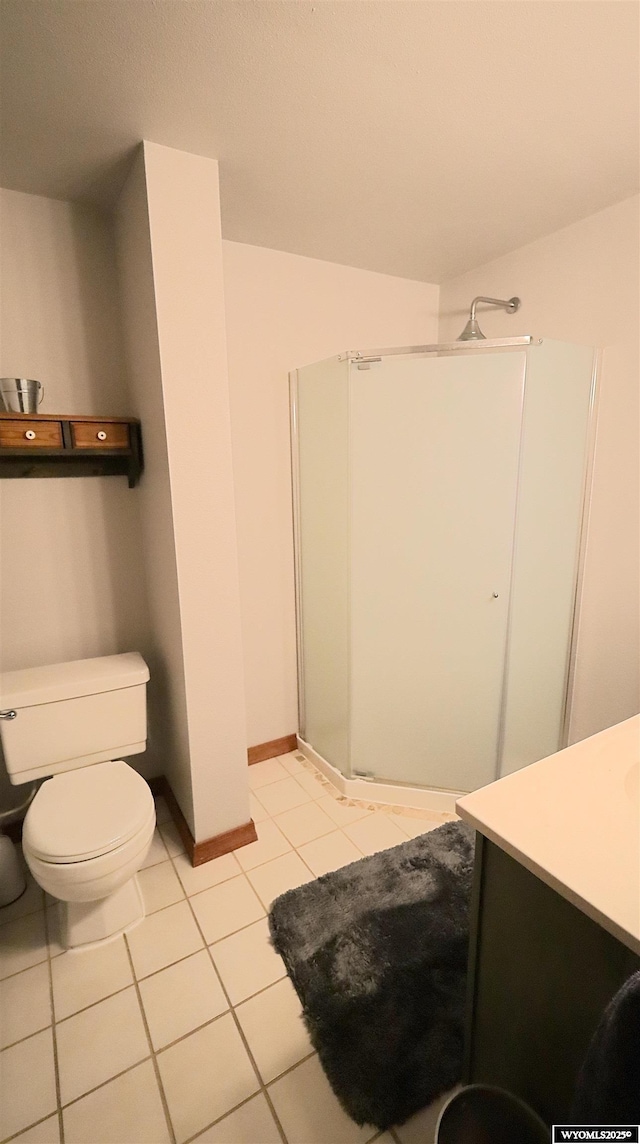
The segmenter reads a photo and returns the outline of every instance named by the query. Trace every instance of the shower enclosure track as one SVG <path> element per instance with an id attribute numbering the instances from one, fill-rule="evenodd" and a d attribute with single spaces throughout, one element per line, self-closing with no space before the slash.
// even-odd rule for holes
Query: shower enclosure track
<path id="1" fill-rule="evenodd" d="M 500 348 L 509 348 L 542 344 L 542 338 L 535 338 L 532 334 L 508 338 L 475 340 L 463 342 L 457 341 L 446 343 L 435 343 L 426 345 L 385 348 L 377 348 L 364 351 L 354 350 L 349 350 L 337 356 L 339 361 L 360 361 L 378 358 L 385 356 L 396 356 L 418 354 L 461 352 L 488 350 Z"/>

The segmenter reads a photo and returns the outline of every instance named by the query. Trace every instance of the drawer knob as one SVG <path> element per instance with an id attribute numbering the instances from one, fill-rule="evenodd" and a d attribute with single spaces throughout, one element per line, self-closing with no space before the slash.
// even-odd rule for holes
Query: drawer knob
<path id="1" fill-rule="evenodd" d="M 36 437 L 36 432 L 30 429 L 25 432 L 25 436 L 27 440 L 34 440 Z"/>
<path id="2" fill-rule="evenodd" d="M 101 441 L 105 441 L 107 438 L 107 434 L 105 431 L 101 430 L 97 432 L 97 439 Z"/>

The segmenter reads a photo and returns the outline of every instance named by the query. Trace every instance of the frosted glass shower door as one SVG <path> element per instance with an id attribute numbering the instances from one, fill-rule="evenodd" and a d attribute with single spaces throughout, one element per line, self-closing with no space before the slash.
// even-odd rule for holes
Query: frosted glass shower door
<path id="1" fill-rule="evenodd" d="M 300 671 L 300 730 L 303 737 L 328 761 L 346 773 L 349 768 L 349 581 L 349 441 L 348 434 L 349 362 L 334 358 L 303 368 L 292 375 L 294 434 L 298 452 L 297 557 L 298 579 L 298 652 Z"/>
<path id="2" fill-rule="evenodd" d="M 525 352 L 489 353 L 459 357 L 388 357 L 364 371 L 351 362 L 350 389 L 351 461 L 351 767 L 385 779 L 449 789 L 473 790 L 496 777 L 515 515 L 525 369 Z"/>

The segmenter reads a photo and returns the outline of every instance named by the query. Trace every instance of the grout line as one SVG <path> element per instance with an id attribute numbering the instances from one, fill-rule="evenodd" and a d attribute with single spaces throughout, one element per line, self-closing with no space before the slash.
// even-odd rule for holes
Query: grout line
<path id="1" fill-rule="evenodd" d="M 172 1144 L 176 1144 L 176 1138 L 172 1123 L 167 1100 L 162 1083 L 154 1047 L 140 990 L 139 984 L 136 978 L 132 956 L 125 932 L 124 937 L 125 945 L 130 967 L 134 980 L 135 990 L 148 1044 L 150 1050 L 152 1063 L 158 1087 L 169 1134 Z"/>
<path id="2" fill-rule="evenodd" d="M 60 1144 L 64 1144 L 64 1126 L 62 1110 L 60 1075 L 56 1027 L 55 1005 L 53 985 L 52 962 L 49 941 L 49 932 L 51 921 L 45 909 L 44 914 L 45 940 L 47 951 L 47 959 L 52 1027 L 52 1036 L 54 1071 Z M 58 918 L 56 913 L 53 917 Z"/>
<path id="3" fill-rule="evenodd" d="M 127 983 L 127 985 L 115 990 L 112 992 L 70 1013 L 54 1022 L 58 1026 L 67 1022 L 81 1013 L 84 1013 L 105 1001 L 114 997 L 130 988 L 134 985 L 135 979 Z"/>
<path id="4" fill-rule="evenodd" d="M 14 917 L 3 919 L 0 912 L 0 932 L 3 926 L 4 927 L 23 920 L 34 915 L 44 911 L 44 896 L 42 896 L 42 904 L 26 911 L 25 913 L 19 914 Z M 9 906 L 5 908 L 10 908 Z"/>
<path id="5" fill-rule="evenodd" d="M 52 1113 L 50 1113 L 29 1125 L 27 1128 L 24 1128 L 13 1134 L 7 1137 L 3 1138 L 1 1144 L 10 1144 L 10 1142 L 14 1141 L 24 1133 L 30 1131 L 44 1123 L 53 1117 L 57 1117 L 57 1110 Z"/>
<path id="6" fill-rule="evenodd" d="M 41 960 L 14 972 L 6 975 L 0 979 L 0 984 L 13 979 L 22 973 L 34 968 L 38 965 L 42 965 L 48 960 L 48 956 L 46 954 Z"/>
<path id="7" fill-rule="evenodd" d="M 46 1031 L 53 1026 L 52 1020 L 50 1023 L 32 1031 L 24 1036 L 3 1046 L 0 1050 L 0 1054 L 8 1050 L 11 1049 L 38 1034 Z"/>
<path id="8" fill-rule="evenodd" d="M 152 1060 L 149 1055 L 138 1060 L 112 1076 L 89 1089 L 85 1092 L 62 1105 L 62 1109 L 64 1110 L 78 1103 L 86 1097 L 104 1088 L 113 1081 L 118 1079 L 137 1068 L 138 1066 Z"/>
<path id="9" fill-rule="evenodd" d="M 213 968 L 229 1007 L 229 1011 L 254 1071 L 259 1087 L 266 1099 L 275 1123 L 280 1134 L 283 1144 L 288 1144 L 282 1126 L 274 1108 L 244 1033 L 227 989 L 216 965 L 210 948 L 207 944 L 203 932 L 189 898 L 187 898 L 194 921 L 204 941 Z M 231 1109 L 224 1115 L 230 1115 Z M 200 1129 L 201 1133 L 206 1129 Z"/>

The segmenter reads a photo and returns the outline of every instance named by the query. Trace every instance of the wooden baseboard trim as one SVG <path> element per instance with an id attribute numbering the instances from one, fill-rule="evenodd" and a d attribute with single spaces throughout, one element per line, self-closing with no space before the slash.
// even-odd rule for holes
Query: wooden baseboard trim
<path id="1" fill-rule="evenodd" d="M 228 831 L 195 844 L 192 859 L 192 866 L 198 866 L 253 842 L 257 840 L 257 832 L 253 820 L 249 820 L 248 822 Z"/>
<path id="2" fill-rule="evenodd" d="M 149 784 L 153 793 L 164 797 L 174 823 L 182 841 L 187 855 L 193 867 L 198 866 L 257 840 L 257 834 L 253 819 L 231 830 L 196 843 L 192 835 L 191 831 L 166 777 L 163 776 L 150 780 Z"/>
<path id="3" fill-rule="evenodd" d="M 248 748 L 248 764 L 252 765 L 280 755 L 289 753 L 297 748 L 297 738 L 296 734 L 292 734 L 270 741 Z"/>

